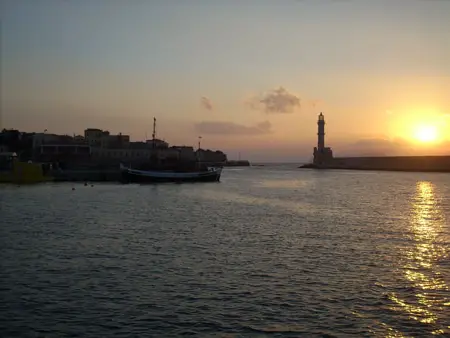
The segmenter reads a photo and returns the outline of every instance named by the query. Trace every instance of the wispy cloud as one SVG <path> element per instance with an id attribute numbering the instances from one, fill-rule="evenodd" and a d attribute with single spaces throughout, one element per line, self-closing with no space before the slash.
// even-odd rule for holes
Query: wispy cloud
<path id="1" fill-rule="evenodd" d="M 200 105 L 205 109 L 209 111 L 211 111 L 213 110 L 213 106 L 211 101 L 210 99 L 206 97 L 202 97 L 200 100 Z"/>
<path id="2" fill-rule="evenodd" d="M 279 114 L 292 113 L 301 106 L 301 102 L 300 98 L 296 95 L 287 91 L 285 88 L 280 86 L 278 89 L 275 89 L 263 94 L 263 95 L 250 99 L 247 103 L 251 108 L 255 109 L 262 110 L 266 113 L 271 114 Z"/>
<path id="3" fill-rule="evenodd" d="M 409 142 L 403 139 L 396 139 L 392 140 L 380 138 L 372 138 L 370 139 L 361 139 L 353 143 L 345 145 L 341 147 L 341 151 L 342 155 L 365 156 L 387 156 L 410 155 L 414 153 L 414 149 Z"/>
<path id="4" fill-rule="evenodd" d="M 203 121 L 195 125 L 196 130 L 201 133 L 205 134 L 228 135 L 261 135 L 271 133 L 271 129 L 272 125 L 269 121 L 266 121 L 250 126 L 223 121 Z"/>
<path id="5" fill-rule="evenodd" d="M 419 144 L 400 138 L 393 139 L 375 138 L 370 139 L 362 139 L 350 144 L 346 144 L 336 147 L 335 152 L 335 156 L 405 156 L 422 155 L 426 156 L 439 155 L 448 155 L 450 152 L 450 141 L 442 141 L 438 147 L 429 145 Z"/>

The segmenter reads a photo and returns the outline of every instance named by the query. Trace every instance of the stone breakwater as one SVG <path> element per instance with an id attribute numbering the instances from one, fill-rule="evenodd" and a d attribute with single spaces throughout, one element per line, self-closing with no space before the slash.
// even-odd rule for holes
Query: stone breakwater
<path id="1" fill-rule="evenodd" d="M 78 181 L 101 182 L 116 182 L 120 181 L 121 177 L 121 173 L 119 169 L 111 169 L 107 170 L 75 170 L 53 171 L 49 172 L 49 176 L 53 178 L 53 181 L 60 182 L 65 182 L 70 181 L 74 182 Z"/>
<path id="2" fill-rule="evenodd" d="M 368 170 L 393 171 L 426 172 L 450 172 L 450 156 L 393 156 L 391 157 L 348 157 L 334 158 L 326 164 L 319 165 L 315 164 L 309 164 L 303 165 L 299 168 L 330 169 Z"/>

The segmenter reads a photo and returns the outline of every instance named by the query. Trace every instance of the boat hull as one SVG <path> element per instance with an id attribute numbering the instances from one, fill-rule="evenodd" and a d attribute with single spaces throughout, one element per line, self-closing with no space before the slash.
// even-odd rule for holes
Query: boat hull
<path id="1" fill-rule="evenodd" d="M 148 171 L 144 171 L 129 169 L 122 169 L 122 183 L 166 183 L 170 182 L 175 183 L 184 183 L 207 182 L 219 182 L 221 174 L 222 169 L 221 168 L 203 172 L 184 173 L 168 172 Z"/>

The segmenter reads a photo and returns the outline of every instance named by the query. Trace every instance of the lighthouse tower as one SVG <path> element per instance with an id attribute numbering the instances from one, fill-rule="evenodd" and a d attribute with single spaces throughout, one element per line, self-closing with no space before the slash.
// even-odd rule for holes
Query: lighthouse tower
<path id="1" fill-rule="evenodd" d="M 319 151 L 323 150 L 325 147 L 325 122 L 323 113 L 320 113 L 319 115 L 317 125 L 318 123 L 318 147 L 317 147 Z"/>
<path id="2" fill-rule="evenodd" d="M 330 147 L 325 147 L 325 121 L 323 113 L 321 112 L 318 117 L 318 123 L 317 121 L 318 127 L 318 140 L 317 147 L 314 148 L 314 157 L 313 164 L 321 166 L 331 164 L 333 157 L 332 151 Z"/>

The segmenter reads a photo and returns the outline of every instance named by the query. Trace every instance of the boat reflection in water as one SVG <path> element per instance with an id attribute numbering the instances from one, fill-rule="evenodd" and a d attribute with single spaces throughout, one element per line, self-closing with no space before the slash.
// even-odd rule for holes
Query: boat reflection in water
<path id="1" fill-rule="evenodd" d="M 433 335 L 443 335 L 450 334 L 450 324 L 442 316 L 450 310 L 449 287 L 444 279 L 445 274 L 441 274 L 440 265 L 447 259 L 450 248 L 446 247 L 445 234 L 442 233 L 445 222 L 444 216 L 440 209 L 439 200 L 436 196 L 434 184 L 428 182 L 419 182 L 416 189 L 416 193 L 412 201 L 412 207 L 410 221 L 410 240 L 414 244 L 404 251 L 405 259 L 402 265 L 403 275 L 410 288 L 401 296 L 393 292 L 388 296 L 393 303 L 392 310 L 404 313 L 417 324 L 413 325 L 427 326 Z"/>

